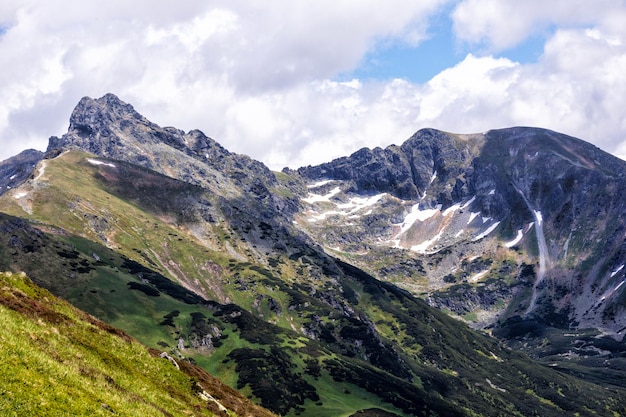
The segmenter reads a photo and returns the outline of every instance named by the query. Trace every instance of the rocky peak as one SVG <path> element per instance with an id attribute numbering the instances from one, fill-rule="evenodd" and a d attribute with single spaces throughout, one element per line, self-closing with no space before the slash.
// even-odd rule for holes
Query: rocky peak
<path id="1" fill-rule="evenodd" d="M 469 193 L 468 182 L 473 169 L 472 162 L 480 148 L 479 141 L 462 140 L 452 135 L 432 129 L 421 129 L 400 146 L 392 145 L 385 149 L 377 148 L 373 150 L 365 148 L 358 151 L 348 157 L 344 157 L 315 167 L 307 167 L 297 170 L 303 177 L 314 180 L 323 180 L 327 179 L 349 181 L 352 186 L 348 191 L 365 194 L 383 192 L 405 200 L 423 199 L 427 189 L 431 189 L 428 201 L 424 201 L 424 205 L 442 204 L 447 207 Z"/>
<path id="2" fill-rule="evenodd" d="M 98 99 L 93 99 L 89 97 L 85 97 L 81 99 L 70 116 L 70 131 L 83 132 L 89 134 L 93 132 L 93 126 L 99 126 L 109 125 L 124 120 L 135 120 L 147 126 L 153 125 L 149 121 L 139 114 L 131 105 L 120 100 L 116 95 L 110 93 Z"/>
<path id="3" fill-rule="evenodd" d="M 68 132 L 60 138 L 52 136 L 49 141 L 48 152 L 58 149 L 80 149 L 104 157 L 130 162 L 176 178 L 211 188 L 221 187 L 222 191 L 233 190 L 233 185 L 245 185 L 244 179 L 260 178 L 265 186 L 270 187 L 276 185 L 276 178 L 265 165 L 246 156 L 231 153 L 199 130 L 193 130 L 187 133 L 172 127 L 161 127 L 149 121 L 135 110 L 132 105 L 125 103 L 112 93 L 97 99 L 85 97 L 78 103 L 71 116 Z"/>
<path id="4" fill-rule="evenodd" d="M 137 162 L 139 157 L 131 145 L 149 145 L 161 142 L 163 138 L 179 132 L 172 132 L 168 135 L 166 130 L 152 123 L 136 112 L 130 104 L 125 103 L 113 94 L 108 94 L 96 100 L 89 97 L 82 98 L 71 114 L 68 132 L 60 138 L 52 136 L 49 141 L 48 152 L 57 149 L 78 148 L 100 156 Z"/>

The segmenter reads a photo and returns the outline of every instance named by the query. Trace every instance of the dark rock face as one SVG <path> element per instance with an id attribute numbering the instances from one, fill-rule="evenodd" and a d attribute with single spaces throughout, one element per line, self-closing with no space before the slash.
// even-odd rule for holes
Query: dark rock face
<path id="1" fill-rule="evenodd" d="M 330 187 L 340 187 L 330 201 L 340 205 L 357 196 L 391 195 L 399 200 L 384 198 L 365 215 L 357 216 L 352 211 L 348 227 L 337 233 L 345 217 L 329 214 L 308 220 L 309 230 L 321 242 L 360 254 L 370 251 L 378 254 L 364 257 L 361 266 L 381 276 L 404 273 L 431 280 L 430 297 L 432 304 L 460 313 L 502 304 L 520 306 L 508 310 L 508 314 L 532 315 L 539 320 L 559 314 L 570 319 L 560 321 L 564 326 L 601 328 L 621 339 L 626 323 L 624 272 L 626 239 L 626 163 L 581 140 L 544 129 L 519 127 L 492 131 L 476 135 L 454 135 L 430 129 L 420 130 L 400 146 L 361 150 L 350 156 L 317 166 L 301 168 L 297 171 L 309 184 L 332 179 L 332 185 L 321 187 L 316 193 L 329 195 Z M 495 263 L 478 271 L 470 271 L 463 266 L 472 258 L 514 259 L 509 244 L 518 233 L 524 233 L 517 247 L 517 265 Z M 420 260 L 426 269 L 418 272 L 401 268 L 412 258 Z M 529 281 L 524 274 L 526 263 L 534 264 L 534 280 Z M 411 226 L 409 205 L 423 213 Z M 467 236 L 467 227 L 476 227 L 484 233 Z M 408 254 L 391 248 L 399 246 L 419 253 Z M 496 278 L 515 282 L 503 286 Z M 380 256 L 391 259 L 381 264 Z M 321 206 L 316 210 L 330 210 Z"/>
<path id="2" fill-rule="evenodd" d="M 400 146 L 392 145 L 385 149 L 377 148 L 372 150 L 365 148 L 356 152 L 349 157 L 345 157 L 317 166 L 300 168 L 297 173 L 312 180 L 321 179 L 333 179 L 353 182 L 349 191 L 363 194 L 385 192 L 402 199 L 410 200 L 420 198 L 432 182 L 433 176 L 440 177 L 440 181 L 453 182 L 453 189 L 447 192 L 443 191 L 440 199 L 450 203 L 455 196 L 457 200 L 470 192 L 465 179 L 472 173 L 472 152 L 470 148 L 454 142 L 445 133 L 431 129 L 425 129 L 418 132 Z"/>
<path id="3" fill-rule="evenodd" d="M 38 162 L 43 158 L 44 154 L 42 152 L 31 149 L 23 151 L 23 152 L 4 161 L 0 162 L 0 196 L 9 190 L 18 186 L 28 179 Z"/>

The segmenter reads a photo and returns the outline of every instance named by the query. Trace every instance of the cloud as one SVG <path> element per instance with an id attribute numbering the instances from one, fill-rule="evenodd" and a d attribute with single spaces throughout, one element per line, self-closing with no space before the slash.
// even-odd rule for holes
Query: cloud
<path id="1" fill-rule="evenodd" d="M 354 68 L 367 50 L 382 40 L 392 38 L 405 42 L 415 42 L 425 36 L 427 16 L 446 0 L 411 2 L 398 0 L 382 3 L 372 0 L 357 2 L 345 0 L 251 2 L 242 0 L 188 1 L 169 2 L 140 0 L 130 3 L 119 0 L 98 3 L 51 0 L 46 2 L 9 0 L 0 7 L 0 24 L 7 29 L 0 39 L 0 85 L 0 136 L 5 143 L 27 144 L 23 139 L 40 137 L 38 148 L 44 148 L 48 135 L 63 134 L 55 117 L 62 112 L 68 118 L 72 108 L 83 95 L 97 97 L 112 91 L 147 112 L 156 122 L 223 133 L 234 129 L 221 126 L 226 118 L 242 126 L 245 119 L 252 120 L 259 117 L 249 112 L 264 111 L 259 102 L 268 103 L 275 92 L 291 97 L 316 80 L 330 79 L 339 72 Z M 59 111 L 43 113 L 42 102 L 55 102 Z M 26 121 L 30 116 L 38 118 L 37 124 Z M 247 133 L 253 128 L 247 127 L 239 133 Z M 239 134 L 235 141 L 247 140 Z M 29 139 L 29 145 L 37 140 Z"/>
<path id="2" fill-rule="evenodd" d="M 418 121 L 422 124 L 436 123 L 444 129 L 466 132 L 515 125 L 540 126 L 563 132 L 591 141 L 605 150 L 623 155 L 624 147 L 626 97 L 622 93 L 626 88 L 626 44 L 621 40 L 598 29 L 559 30 L 547 41 L 543 54 L 537 63 L 522 65 L 503 58 L 467 56 L 462 62 L 434 77 L 423 89 Z"/>
<path id="3" fill-rule="evenodd" d="M 595 25 L 603 20 L 608 19 L 615 13 L 623 14 L 624 2 L 620 0 L 597 0 L 592 2 L 585 0 L 526 0 L 522 1 L 510 0 L 462 0 L 455 8 L 452 14 L 455 34 L 461 41 L 484 46 L 487 52 L 499 52 L 515 46 L 530 37 L 537 36 L 547 36 L 553 27 L 566 27 Z"/>
<path id="4" fill-rule="evenodd" d="M 26 147 L 45 148 L 48 136 L 64 134 L 71 111 L 82 96 L 100 97 L 108 92 L 115 93 L 157 124 L 185 129 L 201 129 L 232 151 L 250 155 L 276 169 L 320 163 L 367 147 L 398 145 L 421 127 L 433 127 L 462 134 L 515 125 L 543 126 L 579 137 L 617 154 L 626 155 L 626 100 L 621 92 L 626 91 L 626 30 L 622 23 L 626 13 L 623 2 L 603 0 L 591 7 L 588 2 L 529 2 L 460 0 L 453 6 L 452 17 L 459 42 L 465 42 L 470 53 L 426 83 L 417 84 L 401 79 L 336 81 L 336 75 L 356 68 L 368 53 L 390 42 L 418 43 L 428 35 L 428 22 L 452 4 L 445 0 L 411 2 L 396 0 L 390 2 L 341 0 L 252 2 L 241 0 L 189 1 L 172 2 L 139 0 L 131 3 L 113 0 L 93 6 L 90 2 L 69 3 L 65 0 L 7 2 L 0 6 L 0 24 L 9 29 L 0 36 L 0 138 L 3 144 L 0 160 Z M 536 62 L 522 64 L 506 57 L 506 50 L 539 32 L 546 38 L 543 52 Z"/>

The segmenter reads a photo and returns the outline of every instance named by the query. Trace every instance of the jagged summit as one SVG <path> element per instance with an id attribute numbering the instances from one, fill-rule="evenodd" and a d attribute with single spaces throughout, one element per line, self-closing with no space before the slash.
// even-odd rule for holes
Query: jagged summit
<path id="1" fill-rule="evenodd" d="M 135 110 L 132 105 L 124 102 L 113 94 L 108 94 L 98 99 L 87 97 L 82 98 L 71 114 L 68 132 L 60 138 L 51 136 L 47 151 L 60 148 L 78 148 L 102 156 L 124 160 L 131 160 L 152 169 L 158 168 L 158 156 L 170 148 L 207 159 L 217 159 L 232 155 L 216 142 L 199 131 L 194 130 L 187 133 L 171 127 L 161 127 L 149 121 Z"/>
<path id="2" fill-rule="evenodd" d="M 343 157 L 317 166 L 309 166 L 298 169 L 299 174 L 309 179 L 318 181 L 328 179 L 353 182 L 349 191 L 366 194 L 370 192 L 388 192 L 397 197 L 408 200 L 422 198 L 428 188 L 431 199 L 430 204 L 443 204 L 444 208 L 477 191 L 483 184 L 479 183 L 477 168 L 484 164 L 485 158 L 499 158 L 499 161 L 488 161 L 493 165 L 510 163 L 520 151 L 553 153 L 568 158 L 574 163 L 583 165 L 590 169 L 601 169 L 619 176 L 625 171 L 623 161 L 582 140 L 545 129 L 529 127 L 514 127 L 477 134 L 453 134 L 433 129 L 421 129 L 399 146 L 392 145 L 384 149 L 378 148 L 372 149 L 364 148 L 347 157 Z M 493 155 L 499 150 L 509 151 L 516 155 Z M 433 192 L 438 183 L 446 185 L 443 189 Z"/>
<path id="3" fill-rule="evenodd" d="M 241 188 L 252 191 L 261 196 L 270 197 L 266 188 L 279 186 L 275 176 L 264 164 L 247 156 L 229 152 L 218 143 L 198 130 L 184 131 L 171 127 L 163 127 L 151 122 L 141 115 L 131 106 L 112 94 L 108 94 L 98 99 L 83 97 L 72 113 L 68 132 L 60 138 L 52 136 L 49 141 L 48 154 L 60 149 L 80 149 L 99 156 L 129 162 L 186 182 L 202 186 L 224 195 L 238 195 Z M 282 200 L 276 201 L 274 205 L 282 207 L 294 205 Z"/>
<path id="4" fill-rule="evenodd" d="M 303 176 L 314 180 L 329 179 L 353 182 L 351 190 L 358 193 L 379 192 L 387 192 L 397 197 L 408 200 L 420 198 L 432 183 L 433 175 L 447 180 L 465 175 L 481 146 L 480 141 L 465 141 L 434 129 L 421 129 L 400 146 L 393 145 L 383 149 L 379 148 L 373 149 L 364 148 L 347 157 L 340 158 L 328 163 L 313 167 L 300 168 L 298 172 Z M 465 182 L 453 183 L 453 189 L 449 190 L 448 203 L 467 194 L 468 190 L 462 191 Z"/>

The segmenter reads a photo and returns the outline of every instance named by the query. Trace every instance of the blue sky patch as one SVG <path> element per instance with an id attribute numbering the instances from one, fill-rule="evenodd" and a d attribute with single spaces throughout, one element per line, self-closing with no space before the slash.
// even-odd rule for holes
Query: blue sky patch
<path id="1" fill-rule="evenodd" d="M 415 83 L 424 84 L 444 70 L 454 66 L 464 59 L 467 54 L 471 53 L 477 56 L 485 56 L 484 45 L 471 45 L 462 43 L 456 39 L 453 33 L 451 19 L 446 15 L 441 15 L 432 22 L 429 32 L 431 37 L 423 41 L 418 46 L 412 46 L 399 41 L 392 44 L 381 44 L 367 54 L 363 59 L 359 67 L 352 71 L 340 74 L 336 78 L 340 81 L 347 81 L 355 78 L 363 80 L 387 80 L 399 78 Z M 494 54 L 498 57 L 503 57 L 522 64 L 537 62 L 543 52 L 544 44 L 547 38 L 547 33 L 533 35 L 516 46 Z"/>

